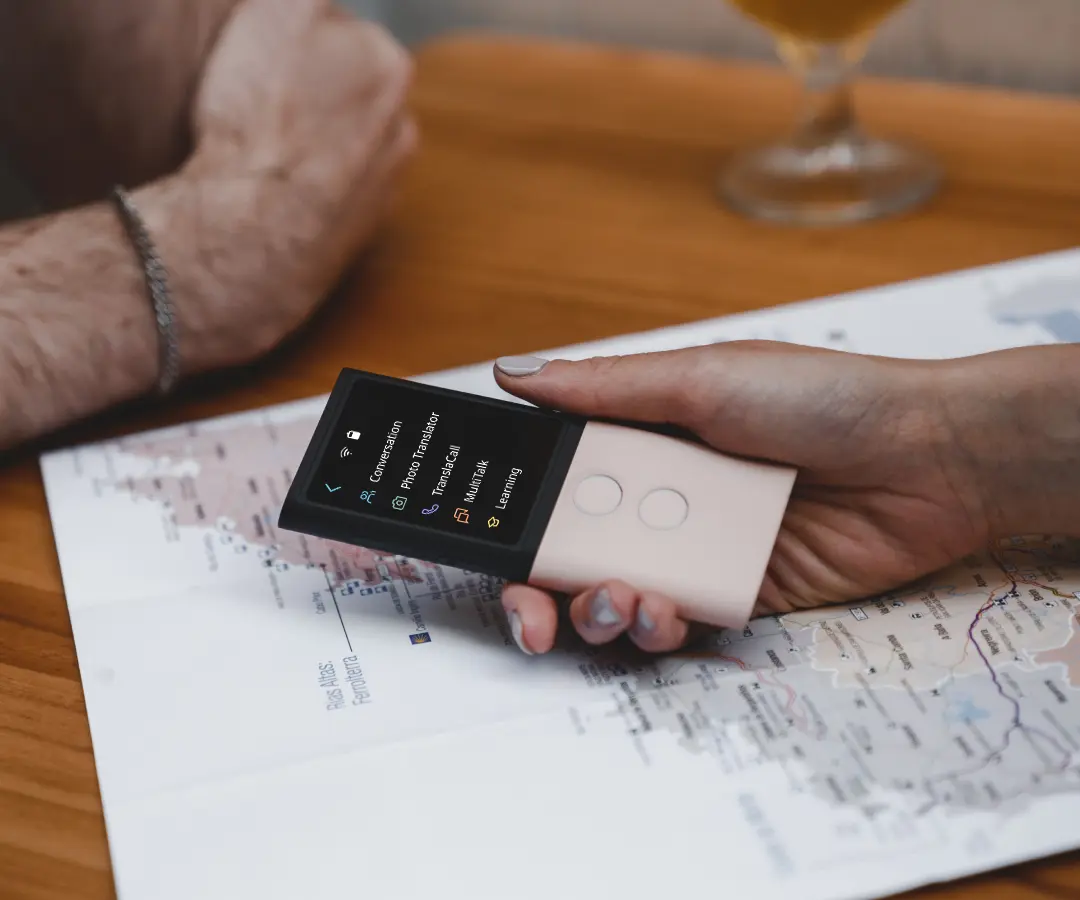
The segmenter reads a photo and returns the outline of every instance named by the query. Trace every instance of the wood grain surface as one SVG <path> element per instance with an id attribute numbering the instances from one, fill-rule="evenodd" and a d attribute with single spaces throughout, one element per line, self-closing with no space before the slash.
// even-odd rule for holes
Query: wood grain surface
<path id="1" fill-rule="evenodd" d="M 404 376 L 483 359 L 777 304 L 1074 246 L 1080 240 L 1080 102 L 920 84 L 864 83 L 858 98 L 873 129 L 921 141 L 942 158 L 950 180 L 932 205 L 905 217 L 841 230 L 795 230 L 741 220 L 716 204 L 710 188 L 715 170 L 730 149 L 784 129 L 793 110 L 794 87 L 776 70 L 616 50 L 461 36 L 420 49 L 414 102 L 423 130 L 423 145 L 392 220 L 346 286 L 295 339 L 256 368 L 194 384 L 172 402 L 122 410 L 53 438 L 50 445 L 68 444 L 324 392 L 345 364 Z M 6 900 L 100 900 L 114 896 L 93 759 L 75 655 L 35 447 L 24 449 L 0 467 L 0 896 Z M 922 898 L 1080 898 L 1080 855 L 1075 854 L 917 893 Z"/>

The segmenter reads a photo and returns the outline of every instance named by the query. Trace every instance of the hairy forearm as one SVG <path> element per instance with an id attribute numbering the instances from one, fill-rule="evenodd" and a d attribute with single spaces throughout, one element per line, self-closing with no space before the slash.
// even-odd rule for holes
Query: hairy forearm
<path id="1" fill-rule="evenodd" d="M 114 212 L 105 203 L 6 228 L 0 231 L 0 449 L 4 449 L 108 405 L 140 394 L 152 386 L 155 369 L 155 336 L 152 312 L 145 299 L 139 268 Z"/>
<path id="2" fill-rule="evenodd" d="M 292 0 L 245 4 L 220 39 L 202 77 L 192 111 L 194 150 L 177 171 L 132 191 L 168 274 L 178 323 L 183 375 L 250 362 L 287 337 L 311 314 L 355 258 L 383 217 L 398 172 L 416 140 L 404 106 L 410 71 L 402 48 L 381 30 L 338 14 L 325 15 L 318 3 L 294 6 L 295 18 L 287 15 Z M 158 339 L 141 267 L 115 209 L 98 199 L 74 209 L 0 231 L 0 447 L 8 447 L 149 391 L 157 375 Z"/>
<path id="3" fill-rule="evenodd" d="M 998 537 L 1021 534 L 1052 533 L 1080 537 L 1080 344 L 1021 348 L 947 363 L 945 391 L 955 436 L 978 475 L 991 532 Z"/>
<path id="4" fill-rule="evenodd" d="M 101 203 L 0 230 L 0 449 L 5 449 L 149 392 L 158 378 L 158 337 L 141 265 L 112 204 Z M 304 224 L 302 212 L 268 200 L 270 193 L 265 182 L 180 175 L 148 185 L 133 194 L 167 270 L 178 322 L 183 374 L 188 375 L 255 359 L 282 337 L 281 315 L 275 315 L 275 298 L 284 290 L 305 288 L 285 283 L 276 262 Z M 291 224 L 268 228 L 268 221 L 282 223 L 286 213 Z M 267 313 L 262 317 L 242 313 L 262 307 Z"/>

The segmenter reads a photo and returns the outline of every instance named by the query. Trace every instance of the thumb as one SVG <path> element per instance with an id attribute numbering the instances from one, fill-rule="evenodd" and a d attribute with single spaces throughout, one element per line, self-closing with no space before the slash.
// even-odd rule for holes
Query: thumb
<path id="1" fill-rule="evenodd" d="M 536 357 L 503 357 L 495 362 L 495 380 L 507 392 L 540 406 L 589 417 L 629 420 L 645 423 L 674 425 L 698 430 L 705 408 L 715 401 L 700 394 L 707 389 L 702 374 L 703 356 L 693 349 L 665 351 L 625 356 L 596 357 L 578 361 L 562 360 L 549 361 Z"/>
<path id="2" fill-rule="evenodd" d="M 826 465 L 837 454 L 838 440 L 864 418 L 873 398 L 883 396 L 871 362 L 852 355 L 773 342 L 746 341 L 624 356 L 593 358 L 580 361 L 547 361 L 532 357 L 508 357 L 496 361 L 496 380 L 504 390 L 536 405 L 588 417 L 668 425 L 689 430 L 719 450 L 736 455 L 802 466 Z"/>

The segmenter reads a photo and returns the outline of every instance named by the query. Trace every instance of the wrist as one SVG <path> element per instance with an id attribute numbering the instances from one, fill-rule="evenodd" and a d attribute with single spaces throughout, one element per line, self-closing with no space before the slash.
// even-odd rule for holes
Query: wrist
<path id="1" fill-rule="evenodd" d="M 1 450 L 150 392 L 158 376 L 159 354 L 153 311 L 137 255 L 126 236 L 120 215 L 110 202 L 103 202 L 7 227 L 0 236 L 0 269 L 0 436 Z"/>
<path id="2" fill-rule="evenodd" d="M 295 324 L 290 317 L 291 310 L 306 305 L 297 300 L 310 294 L 292 250 L 297 243 L 289 238 L 305 224 L 299 211 L 286 209 L 270 180 L 183 170 L 175 176 L 134 192 L 135 200 L 168 273 L 180 344 L 182 374 L 190 375 L 251 362 L 274 347 Z M 280 227 L 283 214 L 294 216 L 288 227 Z"/>
<path id="3" fill-rule="evenodd" d="M 994 538 L 1039 532 L 1080 536 L 1080 347 L 1065 345 L 1020 348 L 946 362 L 942 397 L 948 413 L 954 450 L 970 470 L 986 519 L 988 533 Z"/>

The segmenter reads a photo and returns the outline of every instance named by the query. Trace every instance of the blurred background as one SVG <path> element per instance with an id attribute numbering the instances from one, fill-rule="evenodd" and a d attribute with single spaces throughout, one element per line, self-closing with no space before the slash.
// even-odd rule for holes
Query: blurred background
<path id="1" fill-rule="evenodd" d="M 865 69 L 870 73 L 1080 94 L 1080 0 L 913 0 L 888 22 L 876 38 Z M 741 58 L 772 59 L 771 41 L 766 34 L 720 0 L 528 0 L 345 0 L 350 6 L 385 23 L 407 43 L 426 40 L 451 30 L 476 27 L 523 33 L 571 36 L 594 41 L 612 42 Z"/>
<path id="2" fill-rule="evenodd" d="M 863 71 L 871 74 L 932 79 L 1067 94 L 1080 94 L 1080 0 L 911 0 L 877 34 Z M 775 60 L 771 37 L 721 0 L 529 0 L 341 0 L 359 13 L 384 23 L 405 43 L 413 45 L 456 30 L 483 29 L 521 34 L 574 37 L 578 39 L 742 59 Z M 0 156 L 0 219 L 32 211 L 32 200 Z"/>

